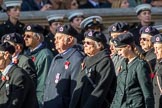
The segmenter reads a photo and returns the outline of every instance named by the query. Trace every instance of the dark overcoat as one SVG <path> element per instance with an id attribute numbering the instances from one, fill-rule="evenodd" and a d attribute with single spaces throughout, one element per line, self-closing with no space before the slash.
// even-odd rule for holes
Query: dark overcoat
<path id="1" fill-rule="evenodd" d="M 15 65 L 13 65 L 9 70 L 8 74 L 6 76 L 8 77 L 8 81 L 7 79 L 2 81 L 1 79 L 0 84 L 0 108 L 38 108 L 38 105 L 36 95 L 35 87 L 32 80 L 31 79 L 26 73 L 24 70 Z"/>
<path id="2" fill-rule="evenodd" d="M 69 108 L 69 104 L 71 97 L 73 91 L 76 85 L 76 78 L 79 72 L 79 69 L 80 67 L 84 56 L 82 54 L 77 48 L 71 48 L 61 54 L 56 55 L 53 60 L 51 64 L 49 72 L 46 80 L 44 98 L 44 108 L 54 108 L 52 107 L 59 108 Z"/>
<path id="3" fill-rule="evenodd" d="M 112 100 L 114 88 L 116 84 L 116 77 L 115 73 L 114 66 L 111 59 L 110 58 L 107 50 L 102 50 L 94 56 L 92 57 L 86 57 L 82 65 L 82 68 L 78 76 L 77 81 L 77 85 L 73 94 L 70 104 L 70 108 L 107 108 L 107 107 L 110 103 Z"/>

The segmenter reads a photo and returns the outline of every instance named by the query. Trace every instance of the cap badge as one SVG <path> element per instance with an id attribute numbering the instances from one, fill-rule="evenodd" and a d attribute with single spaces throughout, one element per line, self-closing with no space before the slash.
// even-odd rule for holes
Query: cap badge
<path id="1" fill-rule="evenodd" d="M 148 27 L 147 29 L 146 27 L 145 32 L 149 32 L 150 31 Z"/>
<path id="2" fill-rule="evenodd" d="M 10 40 L 10 35 L 7 35 L 5 39 L 6 40 Z"/>
<path id="3" fill-rule="evenodd" d="M 113 26 L 112 29 L 112 31 L 116 31 L 117 30 L 115 26 Z"/>
<path id="4" fill-rule="evenodd" d="M 113 43 L 116 47 L 117 45 L 117 41 L 113 41 Z"/>
<path id="5" fill-rule="evenodd" d="M 93 18 L 93 23 L 97 23 L 97 22 L 96 18 Z"/>
<path id="6" fill-rule="evenodd" d="M 59 30 L 61 32 L 63 32 L 64 28 L 63 30 L 63 27 L 60 27 Z"/>
<path id="7" fill-rule="evenodd" d="M 31 30 L 31 26 L 27 26 L 27 30 Z"/>
<path id="8" fill-rule="evenodd" d="M 160 40 L 160 38 L 158 37 L 156 37 L 156 41 L 159 42 Z"/>
<path id="9" fill-rule="evenodd" d="M 88 36 L 92 36 L 92 34 L 94 33 L 90 32 L 89 31 Z"/>

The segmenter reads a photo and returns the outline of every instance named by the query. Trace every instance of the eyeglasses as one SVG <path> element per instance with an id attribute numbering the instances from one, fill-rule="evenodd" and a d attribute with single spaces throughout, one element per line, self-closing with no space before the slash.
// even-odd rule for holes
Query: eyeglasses
<path id="1" fill-rule="evenodd" d="M 24 34 L 24 36 L 22 37 L 27 38 L 32 38 L 32 35 Z"/>
<path id="2" fill-rule="evenodd" d="M 145 38 L 140 38 L 140 42 L 141 40 L 145 41 L 149 41 L 149 39 Z"/>
<path id="3" fill-rule="evenodd" d="M 87 41 L 83 41 L 83 44 L 89 45 L 93 45 L 95 43 Z"/>

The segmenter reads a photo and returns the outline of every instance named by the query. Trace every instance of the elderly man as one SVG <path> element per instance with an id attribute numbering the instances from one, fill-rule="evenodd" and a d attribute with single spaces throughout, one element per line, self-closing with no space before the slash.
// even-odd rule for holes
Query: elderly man
<path id="1" fill-rule="evenodd" d="M 22 36 L 23 35 L 21 35 L 17 33 L 9 33 L 11 34 L 7 34 L 3 36 L 1 40 L 3 42 L 1 43 L 7 42 L 14 46 L 15 47 L 15 51 L 13 55 L 12 54 L 12 58 L 13 62 L 14 62 L 20 67 L 24 69 L 30 76 L 34 82 L 36 86 L 37 79 L 36 78 L 37 74 L 36 76 L 35 66 L 32 60 L 33 59 L 31 59 L 23 54 L 24 46 L 24 40 Z"/>
<path id="2" fill-rule="evenodd" d="M 79 71 L 79 66 L 80 68 L 83 57 L 82 53 L 75 47 L 75 45 L 77 42 L 77 40 L 75 36 L 71 31 L 71 29 L 69 25 L 63 25 L 65 26 L 60 26 L 57 30 L 55 37 L 55 46 L 59 54 L 55 56 L 51 64 L 46 81 L 45 87 L 44 98 L 44 108 L 54 108 L 52 107 L 61 108 L 69 108 L 69 103 L 74 89 L 76 85 L 76 78 Z"/>
<path id="3" fill-rule="evenodd" d="M 28 75 L 23 69 L 18 67 L 15 63 L 11 61 L 12 55 L 15 51 L 15 50 L 14 46 L 10 45 L 10 44 L 6 42 L 0 45 L 0 74 L 1 78 L 0 83 L 0 108 L 37 108 L 37 100 L 36 96 L 35 87 L 32 81 Z"/>
<path id="4" fill-rule="evenodd" d="M 53 58 L 53 56 L 52 52 L 48 49 L 46 47 L 44 43 L 43 28 L 39 25 L 28 25 L 25 27 L 25 31 L 24 38 L 26 47 L 28 47 L 28 50 L 26 51 L 26 55 L 32 58 L 33 62 L 34 62 L 37 74 L 37 86 L 36 91 L 39 104 L 39 107 L 42 108 L 43 102 L 43 95 L 45 87 L 45 82 L 47 74 L 49 70 L 50 65 Z"/>

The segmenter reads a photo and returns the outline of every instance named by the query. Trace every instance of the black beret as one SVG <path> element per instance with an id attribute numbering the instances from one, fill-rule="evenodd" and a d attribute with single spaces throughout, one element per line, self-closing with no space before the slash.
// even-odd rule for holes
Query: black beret
<path id="1" fill-rule="evenodd" d="M 44 31 L 44 28 L 40 25 L 36 24 L 33 24 L 25 26 L 25 31 L 33 32 L 38 33 L 42 33 L 43 35 Z"/>
<path id="2" fill-rule="evenodd" d="M 11 54 L 13 54 L 15 51 L 15 47 L 7 42 L 0 44 L 0 51 L 7 51 Z"/>
<path id="3" fill-rule="evenodd" d="M 132 34 L 133 33 L 128 33 L 130 32 L 122 34 L 121 34 L 117 37 L 113 39 L 112 38 L 113 45 L 114 43 L 115 47 L 121 47 L 127 45 L 128 45 L 134 42 L 134 38 Z"/>
<path id="4" fill-rule="evenodd" d="M 155 28 L 151 26 L 145 26 L 140 29 L 140 34 L 148 34 L 152 36 L 157 35 L 155 34 L 159 34 L 159 31 Z"/>
<path id="5" fill-rule="evenodd" d="M 107 42 L 107 40 L 105 36 L 102 32 L 94 31 L 89 31 L 85 33 L 85 37 L 88 38 L 89 38 L 95 41 L 103 43 L 105 45 Z"/>
<path id="6" fill-rule="evenodd" d="M 125 22 L 117 22 L 113 24 L 108 28 L 108 31 L 109 33 L 114 32 L 122 32 L 130 30 L 129 29 L 129 24 Z"/>
<path id="7" fill-rule="evenodd" d="M 158 34 L 156 35 L 151 38 L 151 42 L 154 43 L 158 42 L 156 43 L 162 43 L 162 34 Z"/>
<path id="8" fill-rule="evenodd" d="M 11 42 L 20 44 L 24 44 L 24 40 L 22 36 L 18 33 L 9 33 L 11 34 L 7 34 L 3 36 L 2 35 L 1 41 L 2 43 L 7 41 L 11 41 Z"/>
<path id="9" fill-rule="evenodd" d="M 56 31 L 56 33 L 61 33 L 72 36 L 76 38 L 76 35 L 74 31 L 70 25 L 68 24 L 64 24 L 66 25 L 59 26 Z"/>

